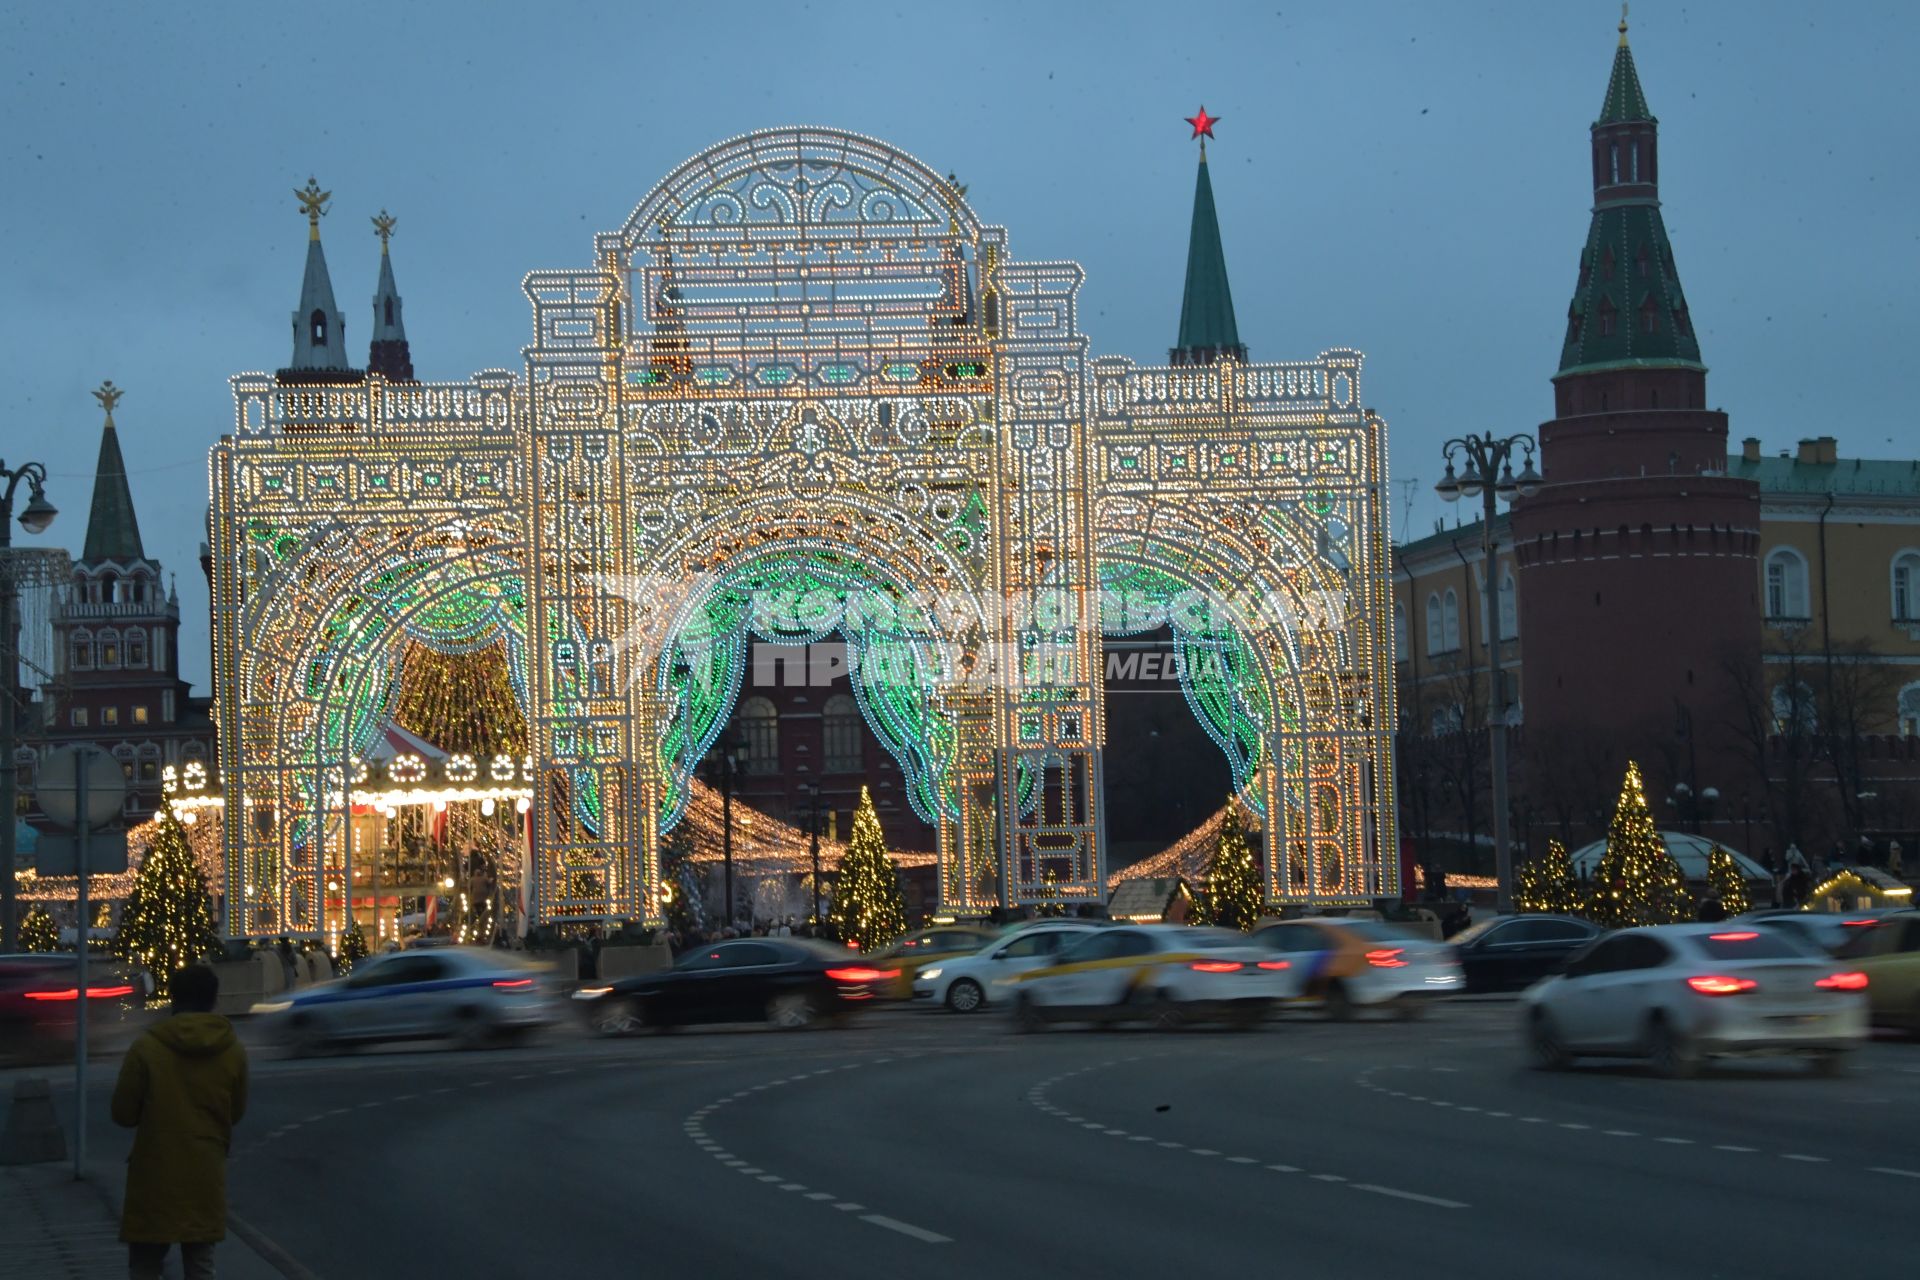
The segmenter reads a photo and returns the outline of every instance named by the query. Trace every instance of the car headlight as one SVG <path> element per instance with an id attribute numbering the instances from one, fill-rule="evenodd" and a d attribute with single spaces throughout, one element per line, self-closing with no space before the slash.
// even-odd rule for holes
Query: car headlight
<path id="1" fill-rule="evenodd" d="M 572 999 L 579 1000 L 595 1000 L 612 992 L 612 986 L 596 986 L 594 987 L 584 987 L 577 990 L 572 994 Z"/>
<path id="2" fill-rule="evenodd" d="M 262 1002 L 254 1004 L 250 1010 L 250 1014 L 268 1014 L 282 1012 L 292 1007 L 294 1001 L 286 1000 L 284 1001 Z"/>
<path id="3" fill-rule="evenodd" d="M 943 970 L 939 967 L 932 967 L 921 970 L 920 977 L 929 981 L 936 980 L 942 975 Z"/>

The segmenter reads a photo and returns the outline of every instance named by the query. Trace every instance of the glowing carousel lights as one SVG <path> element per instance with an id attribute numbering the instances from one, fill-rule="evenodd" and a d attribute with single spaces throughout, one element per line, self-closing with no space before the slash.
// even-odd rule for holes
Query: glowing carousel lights
<path id="1" fill-rule="evenodd" d="M 186 815 L 223 797 L 247 820 L 221 823 L 229 881 L 249 886 L 226 925 L 234 933 L 323 932 L 324 873 L 352 837 L 345 810 L 444 807 L 497 821 L 508 801 L 529 814 L 532 911 L 538 920 L 656 914 L 660 837 L 677 823 L 712 820 L 695 772 L 734 709 L 754 649 L 844 640 L 859 713 L 899 764 L 906 802 L 935 829 L 942 911 L 1098 897 L 1105 892 L 1103 637 L 1136 631 L 1137 614 L 1103 617 L 1103 594 L 1133 590 L 1171 620 L 1188 702 L 1228 759 L 1241 801 L 1268 832 L 1270 901 L 1356 901 L 1398 889 L 1391 758 L 1392 692 L 1382 423 L 1362 408 L 1360 354 L 1340 348 L 1291 364 L 1250 364 L 1233 328 L 1220 257 L 1218 297 L 1196 310 L 1169 367 L 1091 355 L 1076 320 L 1081 267 L 1016 258 L 1005 229 L 982 221 L 962 185 L 879 140 L 838 130 L 781 127 L 720 142 L 668 175 L 576 270 L 536 271 L 523 280 L 535 324 L 524 377 L 496 370 L 441 384 L 355 371 L 331 348 L 280 374 L 235 377 L 235 428 L 211 453 L 213 586 L 223 777 L 181 781 L 171 800 Z M 1210 177 L 1195 222 L 1218 258 Z M 770 846 L 789 859 L 800 842 L 789 827 Z M 1189 123 L 1205 139 L 1219 118 L 1203 111 Z M 422 744 L 389 751 L 399 724 Z"/>

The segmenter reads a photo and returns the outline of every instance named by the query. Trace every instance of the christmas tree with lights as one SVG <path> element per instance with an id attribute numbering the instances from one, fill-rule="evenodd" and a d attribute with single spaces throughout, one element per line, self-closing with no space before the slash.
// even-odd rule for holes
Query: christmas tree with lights
<path id="1" fill-rule="evenodd" d="M 19 924 L 19 942 L 24 951 L 34 953 L 46 953 L 56 951 L 59 945 L 57 926 L 49 913 L 40 904 L 34 903 Z"/>
<path id="2" fill-rule="evenodd" d="M 1208 867 L 1206 888 L 1196 903 L 1200 923 L 1251 931 L 1260 917 L 1262 900 L 1260 874 L 1236 804 L 1230 798 L 1218 834 L 1216 848 Z"/>
<path id="3" fill-rule="evenodd" d="M 1707 875 L 1710 894 L 1717 899 L 1728 916 L 1743 914 L 1752 907 L 1745 880 L 1729 852 L 1715 843 L 1708 856 Z"/>
<path id="4" fill-rule="evenodd" d="M 1550 839 L 1544 856 L 1523 861 L 1516 871 L 1515 905 L 1522 912 L 1571 913 L 1578 911 L 1581 905 L 1579 890 L 1574 883 L 1569 855 L 1563 843 L 1557 839 Z"/>
<path id="5" fill-rule="evenodd" d="M 154 978 L 157 996 L 167 995 L 173 973 L 204 956 L 217 942 L 211 898 L 196 865 L 186 833 L 170 809 L 162 807 L 156 839 L 142 861 L 122 913 L 120 926 L 112 948 L 113 955 L 148 968 Z"/>
<path id="6" fill-rule="evenodd" d="M 660 875 L 662 884 L 666 887 L 665 916 L 668 927 L 684 936 L 693 930 L 703 930 L 706 926 L 701 878 L 693 857 L 693 845 L 689 824 L 684 820 L 662 839 L 660 850 Z"/>
<path id="7" fill-rule="evenodd" d="M 1592 914 L 1597 923 L 1616 928 L 1681 922 L 1691 919 L 1690 901 L 1683 875 L 1656 829 L 1645 798 L 1642 777 L 1636 762 L 1630 760 L 1597 872 Z"/>
<path id="8" fill-rule="evenodd" d="M 339 936 L 335 958 L 342 974 L 350 972 L 355 964 L 370 955 L 370 946 L 358 919 L 354 919 Z"/>
<path id="9" fill-rule="evenodd" d="M 906 931 L 905 905 L 894 866 L 888 856 L 878 815 L 869 792 L 864 786 L 854 818 L 851 840 L 841 862 L 829 912 L 829 924 L 838 938 L 865 951 L 873 951 Z"/>

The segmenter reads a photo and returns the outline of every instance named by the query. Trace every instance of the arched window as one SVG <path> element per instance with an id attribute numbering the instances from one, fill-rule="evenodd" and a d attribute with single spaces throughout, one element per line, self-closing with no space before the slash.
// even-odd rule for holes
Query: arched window
<path id="1" fill-rule="evenodd" d="M 1897 705 L 1898 732 L 1903 736 L 1911 737 L 1920 736 L 1920 683 L 1906 685 L 1899 693 Z"/>
<path id="2" fill-rule="evenodd" d="M 1817 729 L 1818 719 L 1813 690 L 1806 683 L 1797 681 L 1791 684 L 1783 683 L 1775 687 L 1771 698 L 1775 732 L 1781 734 L 1813 734 Z"/>
<path id="3" fill-rule="evenodd" d="M 1806 560 L 1792 547 L 1779 547 L 1768 554 L 1765 564 L 1766 584 L 1766 612 L 1768 620 L 1803 620 L 1809 618 Z"/>
<path id="4" fill-rule="evenodd" d="M 1509 566 L 1503 572 L 1498 589 L 1499 631 L 1500 638 L 1504 640 L 1516 638 L 1518 633 L 1517 622 L 1517 606 L 1514 574 Z"/>
<path id="5" fill-rule="evenodd" d="M 773 703 L 764 697 L 752 697 L 743 701 L 736 718 L 747 747 L 747 773 L 754 775 L 773 775 L 779 773 L 778 713 Z"/>
<path id="6" fill-rule="evenodd" d="M 1894 557 L 1891 568 L 1891 592 L 1892 620 L 1903 623 L 1920 622 L 1920 575 L 1920 551 L 1903 550 Z"/>
<path id="7" fill-rule="evenodd" d="M 861 717 L 855 698 L 846 694 L 836 694 L 826 700 L 822 712 L 823 742 L 822 770 L 826 773 L 857 773 L 863 770 L 862 733 Z"/>
<path id="8" fill-rule="evenodd" d="M 1441 612 L 1441 602 L 1438 593 L 1430 593 L 1426 605 L 1426 646 L 1429 657 L 1445 651 L 1444 629 Z"/>
<path id="9" fill-rule="evenodd" d="M 143 629 L 131 628 L 126 634 L 124 660 L 128 668 L 144 668 L 147 664 L 146 634 Z"/>
<path id="10" fill-rule="evenodd" d="M 327 318 L 324 310 L 317 308 L 310 315 L 310 328 L 311 344 L 315 347 L 324 347 L 328 345 L 327 328 Z"/>
<path id="11" fill-rule="evenodd" d="M 71 633 L 70 644 L 70 668 L 77 670 L 88 670 L 94 666 L 94 646 L 92 632 L 85 630 L 76 630 Z"/>
<path id="12" fill-rule="evenodd" d="M 1450 587 L 1445 593 L 1442 609 L 1442 622 L 1444 650 L 1450 652 L 1459 650 L 1461 644 L 1460 621 L 1457 593 Z"/>
<path id="13" fill-rule="evenodd" d="M 103 668 L 111 668 L 120 666 L 120 640 L 118 632 L 112 629 L 107 629 L 99 633 L 97 645 L 97 657 L 98 665 Z"/>

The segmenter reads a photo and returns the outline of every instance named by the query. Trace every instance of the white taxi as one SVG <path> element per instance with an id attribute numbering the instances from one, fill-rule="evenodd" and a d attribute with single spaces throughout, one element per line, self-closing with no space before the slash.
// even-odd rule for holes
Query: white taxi
<path id="1" fill-rule="evenodd" d="M 1106 925 L 1081 919 L 1041 922 L 1015 930 L 970 955 L 943 960 L 918 972 L 913 983 L 913 997 L 959 1013 L 973 1013 L 1005 1000 L 1009 984 L 1019 975 L 1050 964 L 1058 952 Z"/>
<path id="2" fill-rule="evenodd" d="M 1059 952 L 1048 965 L 1018 976 L 1009 985 L 1013 1013 L 1020 1030 L 1034 1030 L 1051 1021 L 1142 1021 L 1167 1030 L 1195 1021 L 1222 1020 L 1240 1028 L 1258 1024 L 1277 1003 L 1299 996 L 1300 979 L 1290 959 L 1253 946 L 1244 934 L 1230 930 L 1171 925 L 1143 925 L 1098 929 Z"/>

